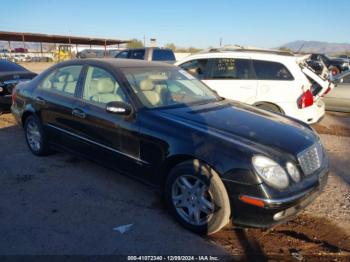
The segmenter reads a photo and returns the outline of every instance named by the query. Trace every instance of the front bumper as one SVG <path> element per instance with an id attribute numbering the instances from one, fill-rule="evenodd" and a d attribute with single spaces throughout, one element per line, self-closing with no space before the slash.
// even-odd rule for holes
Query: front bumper
<path id="1" fill-rule="evenodd" d="M 229 192 L 231 201 L 231 206 L 233 225 L 244 227 L 268 228 L 286 221 L 294 217 L 307 206 L 321 193 L 327 182 L 329 169 L 328 171 L 328 165 L 327 168 L 322 169 L 318 174 L 314 176 L 312 184 L 305 189 L 297 193 L 292 193 L 289 195 L 284 197 L 268 198 L 254 196 L 254 192 L 257 192 L 256 187 L 261 187 L 262 185 L 249 186 L 247 185 L 229 185 L 231 182 L 224 181 Z M 239 199 L 243 195 L 247 195 L 265 203 L 264 206 L 260 207 L 243 202 Z"/>

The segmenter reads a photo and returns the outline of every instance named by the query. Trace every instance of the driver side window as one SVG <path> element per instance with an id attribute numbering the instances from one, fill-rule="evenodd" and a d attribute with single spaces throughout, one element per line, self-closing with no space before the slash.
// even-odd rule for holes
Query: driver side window
<path id="1" fill-rule="evenodd" d="M 115 79 L 109 72 L 104 69 L 97 67 L 89 66 L 86 74 L 86 78 L 84 83 L 83 100 L 84 100 L 97 105 L 98 106 L 105 107 L 106 104 L 113 101 L 128 102 L 125 95 L 119 84 Z"/>

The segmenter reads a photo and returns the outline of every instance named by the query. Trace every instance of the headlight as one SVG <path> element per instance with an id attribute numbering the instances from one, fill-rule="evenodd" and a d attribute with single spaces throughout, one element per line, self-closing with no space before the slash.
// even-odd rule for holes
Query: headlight
<path id="1" fill-rule="evenodd" d="M 294 182 L 298 183 L 300 180 L 300 174 L 298 169 L 293 163 L 289 162 L 287 162 L 286 167 L 287 170 L 289 174 L 293 180 Z"/>
<path id="2" fill-rule="evenodd" d="M 0 93 L 4 91 L 3 87 L 0 86 Z"/>
<path id="3" fill-rule="evenodd" d="M 278 189 L 285 189 L 289 184 L 289 180 L 287 175 L 285 171 L 279 164 L 272 160 L 264 156 L 254 156 L 252 159 L 252 163 L 254 168 L 260 177 L 269 185 Z"/>

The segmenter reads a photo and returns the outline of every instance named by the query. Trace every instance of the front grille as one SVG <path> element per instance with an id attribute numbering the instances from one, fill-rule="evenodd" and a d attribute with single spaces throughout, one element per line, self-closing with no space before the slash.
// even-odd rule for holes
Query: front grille
<path id="1" fill-rule="evenodd" d="M 321 167 L 321 165 L 323 158 L 323 152 L 322 145 L 318 142 L 313 145 L 302 152 L 298 154 L 298 159 L 303 172 L 306 176 L 310 175 L 316 171 Z"/>

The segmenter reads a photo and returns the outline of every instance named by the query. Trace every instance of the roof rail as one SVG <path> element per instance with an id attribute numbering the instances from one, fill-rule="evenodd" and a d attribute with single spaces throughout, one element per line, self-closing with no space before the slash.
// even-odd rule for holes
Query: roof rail
<path id="1" fill-rule="evenodd" d="M 232 51 L 237 52 L 250 52 L 261 53 L 272 54 L 290 56 L 294 56 L 294 54 L 292 52 L 274 49 L 266 49 L 254 47 L 246 47 L 238 45 L 229 45 L 227 46 L 226 46 L 218 48 L 213 48 L 206 50 L 205 50 L 200 53 L 217 52 L 228 52 Z"/>

